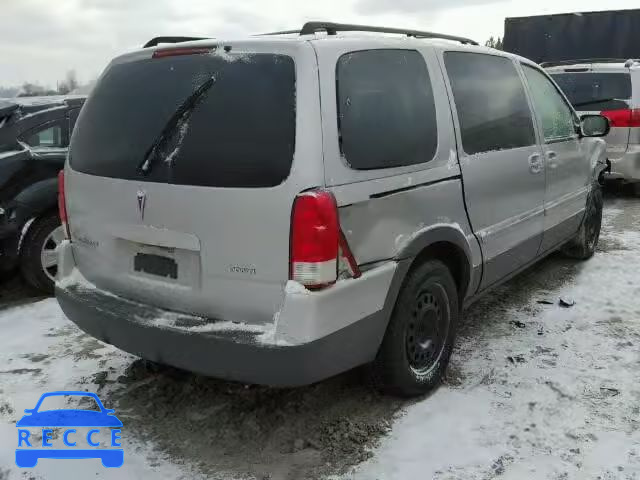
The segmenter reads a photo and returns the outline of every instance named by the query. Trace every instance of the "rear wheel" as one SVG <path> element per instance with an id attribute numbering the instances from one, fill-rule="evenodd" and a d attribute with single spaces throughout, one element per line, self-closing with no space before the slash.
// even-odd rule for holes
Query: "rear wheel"
<path id="1" fill-rule="evenodd" d="M 57 213 L 51 212 L 40 217 L 33 222 L 23 240 L 20 256 L 20 265 L 22 274 L 26 282 L 35 288 L 47 293 L 53 293 L 58 261 L 57 256 L 57 248 L 64 238 L 64 232 Z"/>
<path id="2" fill-rule="evenodd" d="M 584 260 L 591 258 L 594 254 L 598 243 L 601 229 L 603 206 L 603 199 L 602 190 L 599 184 L 594 184 L 591 192 L 588 198 L 585 216 L 579 231 L 575 238 L 562 249 L 563 253 L 569 257 Z"/>
<path id="3" fill-rule="evenodd" d="M 384 392 L 402 396 L 413 396 L 425 394 L 438 385 L 446 369 L 454 343 L 459 313 L 458 296 L 455 282 L 449 270 L 441 261 L 430 260 L 423 263 L 411 271 L 400 292 L 388 328 L 377 356 L 371 367 L 373 383 Z"/>

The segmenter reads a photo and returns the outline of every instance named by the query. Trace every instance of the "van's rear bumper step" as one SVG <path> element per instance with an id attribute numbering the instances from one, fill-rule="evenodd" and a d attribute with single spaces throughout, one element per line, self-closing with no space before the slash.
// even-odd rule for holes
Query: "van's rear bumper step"
<path id="1" fill-rule="evenodd" d="M 238 330 L 206 332 L 200 332 L 182 328 L 158 326 L 153 320 L 159 309 L 126 300 L 98 290 L 87 290 L 74 286 L 64 287 L 59 284 L 56 288 L 56 296 L 64 313 L 84 331 L 98 339 L 145 359 L 185 369 L 202 374 L 235 381 L 284 387 L 310 384 L 374 360 L 387 320 L 382 310 L 334 332 L 310 342 L 288 346 L 282 346 L 260 342 L 256 332 Z"/>

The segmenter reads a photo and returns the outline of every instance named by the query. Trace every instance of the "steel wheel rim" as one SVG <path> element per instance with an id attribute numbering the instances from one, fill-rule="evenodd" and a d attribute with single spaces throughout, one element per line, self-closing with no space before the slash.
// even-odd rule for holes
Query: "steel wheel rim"
<path id="1" fill-rule="evenodd" d="M 421 290 L 417 295 L 410 313 L 411 317 L 408 322 L 405 337 L 405 344 L 407 359 L 410 367 L 416 375 L 425 375 L 435 368 L 445 349 L 450 326 L 450 314 L 446 291 L 441 285 L 435 284 Z"/>
<path id="2" fill-rule="evenodd" d="M 53 230 L 45 239 L 42 245 L 40 256 L 41 266 L 46 276 L 52 281 L 54 281 L 57 273 L 58 260 L 57 255 L 57 250 L 59 246 L 64 239 L 64 234 L 63 227 L 60 225 Z"/>

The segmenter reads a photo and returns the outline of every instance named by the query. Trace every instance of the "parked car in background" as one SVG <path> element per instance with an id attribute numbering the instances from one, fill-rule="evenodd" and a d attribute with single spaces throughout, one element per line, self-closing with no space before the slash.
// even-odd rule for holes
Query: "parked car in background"
<path id="1" fill-rule="evenodd" d="M 240 41 L 206 40 L 150 47 L 115 59 L 100 78 L 83 110 L 61 181 L 61 213 L 69 240 L 61 243 L 56 294 L 63 311 L 78 326 L 95 337 L 150 360 L 232 380 L 281 386 L 308 384 L 366 363 L 379 388 L 400 395 L 418 395 L 437 385 L 448 363 L 462 307 L 560 247 L 579 260 L 592 257 L 599 239 L 603 198 L 597 180 L 605 164 L 605 143 L 596 137 L 608 134 L 608 120 L 596 114 L 580 118 L 543 69 L 525 58 L 478 46 L 472 40 L 429 32 L 312 22 L 295 34 L 253 37 Z M 364 31 L 366 35 L 340 36 L 342 31 Z"/>
<path id="2" fill-rule="evenodd" d="M 562 89 L 577 111 L 581 114 L 599 113 L 609 119 L 612 131 L 605 137 L 607 144 L 607 155 L 611 163 L 611 169 L 606 178 L 612 180 L 616 180 L 629 184 L 634 190 L 640 196 L 640 60 L 586 59 L 542 64 L 550 75 Z"/>
<path id="3" fill-rule="evenodd" d="M 54 279 L 57 269 L 57 258 L 56 249 L 64 237 L 57 211 L 57 173 L 63 168 L 67 153 L 70 135 L 84 101 L 84 96 L 56 97 L 25 97 L 0 100 L 0 272 L 8 273 L 19 267 L 26 281 L 34 287 L 45 292 L 53 292 Z"/>

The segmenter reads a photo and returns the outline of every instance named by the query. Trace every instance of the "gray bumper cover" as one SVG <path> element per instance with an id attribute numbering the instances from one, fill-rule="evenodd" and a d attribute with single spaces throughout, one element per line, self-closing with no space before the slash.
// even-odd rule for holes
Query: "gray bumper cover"
<path id="1" fill-rule="evenodd" d="M 194 332 L 185 329 L 157 327 L 149 316 L 149 310 L 146 306 L 97 291 L 56 287 L 56 296 L 64 313 L 84 331 L 96 338 L 145 359 L 215 377 L 242 382 L 284 387 L 309 384 L 332 376 L 373 360 L 386 329 L 387 317 L 384 310 L 374 314 L 326 336 L 307 343 L 285 346 L 263 344 L 258 341 L 255 333 L 242 331 Z"/>

